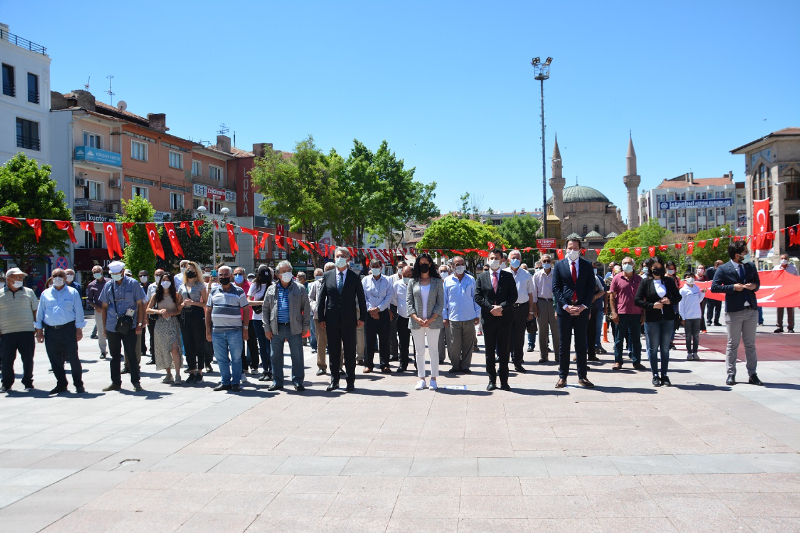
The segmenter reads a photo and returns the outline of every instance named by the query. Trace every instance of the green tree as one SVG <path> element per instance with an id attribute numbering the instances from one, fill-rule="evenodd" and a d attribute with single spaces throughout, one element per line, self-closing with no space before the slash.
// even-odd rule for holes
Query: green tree
<path id="1" fill-rule="evenodd" d="M 130 242 L 125 248 L 123 259 L 127 267 L 137 277 L 140 270 L 145 270 L 152 275 L 156 268 L 156 257 L 151 248 L 145 224 L 137 224 L 128 230 Z M 117 217 L 118 222 L 125 223 L 152 222 L 155 214 L 155 209 L 149 201 L 140 196 L 135 196 L 129 201 L 122 200 L 122 207 L 123 213 Z"/>
<path id="2" fill-rule="evenodd" d="M 449 214 L 432 222 L 417 245 L 417 250 L 426 249 L 443 249 L 447 251 L 451 249 L 461 250 L 466 249 L 476 249 L 485 250 L 488 242 L 492 242 L 495 246 L 509 245 L 508 241 L 502 236 L 496 227 L 482 224 L 476 221 L 460 218 L 451 214 Z M 474 269 L 478 255 L 474 251 L 464 256 L 470 268 Z"/>
<path id="3" fill-rule="evenodd" d="M 56 189 L 58 183 L 50 178 L 51 168 L 48 164 L 39 166 L 36 160 L 28 158 L 20 152 L 0 167 L 0 216 L 72 221 L 72 216 L 65 200 L 65 193 Z M 33 229 L 22 220 L 20 228 L 4 222 L 0 224 L 0 240 L 16 265 L 25 272 L 30 272 L 35 264 L 43 261 L 48 256 L 55 253 L 62 255 L 67 254 L 67 233 L 59 229 L 52 223 L 43 222 L 41 226 L 41 234 L 37 243 Z"/>
<path id="4" fill-rule="evenodd" d="M 536 244 L 537 233 L 540 229 L 541 223 L 538 219 L 530 215 L 522 215 L 505 219 L 497 229 L 501 236 L 509 242 L 512 248 L 517 248 L 521 250 L 527 247 L 533 247 L 534 250 L 527 252 L 522 252 L 522 261 L 532 267 L 539 253 L 535 250 Z"/>
<path id="5" fill-rule="evenodd" d="M 174 253 L 168 236 L 162 225 L 159 225 L 160 238 L 166 259 L 156 258 L 156 267 L 172 272 L 176 272 L 182 259 L 195 261 L 202 265 L 209 264 L 217 264 L 212 259 L 212 244 L 213 224 L 212 220 L 204 219 L 205 223 L 200 228 L 200 238 L 195 235 L 193 227 L 190 227 L 191 238 L 184 229 L 180 228 L 180 222 L 185 221 L 191 221 L 196 220 L 191 210 L 177 210 L 170 218 L 170 222 L 174 222 L 176 234 L 185 257 L 178 257 Z M 227 239 L 227 234 L 218 231 L 219 239 Z M 244 249 L 240 249 L 240 253 L 249 253 Z M 220 245 L 216 253 L 220 255 Z M 252 249 L 248 252 L 252 254 Z"/>
<path id="6" fill-rule="evenodd" d="M 713 265 L 716 260 L 721 260 L 725 262 L 729 260 L 727 249 L 730 242 L 730 237 L 732 230 L 730 225 L 726 225 L 716 228 L 712 228 L 698 232 L 694 240 L 695 243 L 706 239 L 705 247 L 703 248 L 696 244 L 692 255 L 690 259 L 692 265 L 698 264 L 709 265 Z M 720 238 L 717 248 L 713 248 L 713 242 L 715 238 Z"/>
<path id="7" fill-rule="evenodd" d="M 599 262 L 607 264 L 612 261 L 620 262 L 626 256 L 632 257 L 639 266 L 649 257 L 648 247 L 666 244 L 671 240 L 672 232 L 660 226 L 657 220 L 652 219 L 643 225 L 625 232 L 606 243 L 598 258 Z M 657 255 L 665 261 L 671 259 L 681 262 L 683 253 L 671 248 L 665 251 L 657 251 Z M 637 246 L 642 248 L 641 256 L 637 257 L 634 250 Z M 622 251 L 628 247 L 629 252 Z M 614 254 L 611 253 L 610 249 L 614 249 Z"/>

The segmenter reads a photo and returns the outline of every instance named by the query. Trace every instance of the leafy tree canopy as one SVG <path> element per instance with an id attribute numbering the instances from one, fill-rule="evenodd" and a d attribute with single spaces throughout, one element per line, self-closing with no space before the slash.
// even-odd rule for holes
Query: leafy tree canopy
<path id="1" fill-rule="evenodd" d="M 510 247 L 515 248 L 536 247 L 536 235 L 541 225 L 541 221 L 530 215 L 518 216 L 505 219 L 498 228 L 500 235 L 510 243 Z M 532 263 L 539 254 L 535 251 L 529 252 L 522 252 L 522 262 L 528 262 L 532 268 Z"/>
<path id="2" fill-rule="evenodd" d="M 124 249 L 123 261 L 136 278 L 139 271 L 146 270 L 151 276 L 156 268 L 156 257 L 152 250 L 145 226 L 141 224 L 137 224 L 128 230 L 130 242 Z M 149 201 L 140 196 L 134 196 L 130 201 L 122 200 L 122 214 L 118 215 L 118 222 L 152 222 L 155 214 L 155 209 Z"/>

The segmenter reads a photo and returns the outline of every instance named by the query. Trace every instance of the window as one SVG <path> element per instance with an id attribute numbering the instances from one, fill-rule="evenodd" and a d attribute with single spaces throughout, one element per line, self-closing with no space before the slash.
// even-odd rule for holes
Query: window
<path id="1" fill-rule="evenodd" d="M 2 64 L 2 73 L 3 93 L 4 95 L 14 97 L 15 95 L 15 86 L 14 67 L 6 64 Z"/>
<path id="2" fill-rule="evenodd" d="M 132 197 L 137 197 L 137 196 L 141 197 L 145 199 L 148 199 L 148 190 L 146 187 L 136 186 L 132 186 Z"/>
<path id="3" fill-rule="evenodd" d="M 88 199 L 102 201 L 103 199 L 103 188 L 102 183 L 94 181 L 87 181 Z"/>
<path id="4" fill-rule="evenodd" d="M 598 233 L 600 233 L 600 230 L 599 225 L 596 224 L 594 227 L 594 231 Z"/>
<path id="5" fill-rule="evenodd" d="M 784 196 L 785 200 L 800 200 L 800 171 L 793 168 L 791 168 L 784 174 L 784 178 L 782 181 L 786 182 L 786 190 Z"/>
<path id="6" fill-rule="evenodd" d="M 216 180 L 221 181 L 223 177 L 222 168 L 217 166 L 209 165 L 209 175 L 211 179 L 215 179 Z"/>
<path id="7" fill-rule="evenodd" d="M 177 152 L 169 151 L 169 165 L 171 168 L 182 169 L 183 167 L 183 154 Z"/>
<path id="8" fill-rule="evenodd" d="M 192 161 L 192 176 L 197 177 L 197 176 L 201 176 L 202 172 L 202 165 L 200 161 Z"/>
<path id="9" fill-rule="evenodd" d="M 84 146 L 98 149 L 102 149 L 102 138 L 99 134 L 88 132 L 84 132 Z"/>
<path id="10" fill-rule="evenodd" d="M 763 164 L 760 164 L 754 176 L 754 199 L 758 199 L 762 200 L 769 197 L 771 186 L 771 170 Z"/>
<path id="11" fill-rule="evenodd" d="M 193 209 L 196 210 L 202 205 L 200 200 L 198 199 L 193 199 Z"/>
<path id="12" fill-rule="evenodd" d="M 36 104 L 40 103 L 39 102 L 39 87 L 38 76 L 29 72 L 27 75 L 28 87 L 28 102 Z"/>
<path id="13" fill-rule="evenodd" d="M 140 142 L 135 141 L 131 141 L 131 158 L 136 160 L 147 161 L 147 144 Z"/>
<path id="14" fill-rule="evenodd" d="M 103 248 L 103 232 L 96 233 L 96 238 L 92 238 L 92 234 L 89 230 L 84 233 L 84 248 Z"/>
<path id="15" fill-rule="evenodd" d="M 582 229 L 582 233 L 584 237 L 587 233 L 588 235 L 588 227 L 587 225 L 583 225 Z"/>
<path id="16" fill-rule="evenodd" d="M 182 194 L 170 192 L 170 208 L 174 210 L 184 209 L 184 195 Z"/>
<path id="17" fill-rule="evenodd" d="M 39 127 L 39 123 L 20 118 L 16 118 L 17 147 L 26 149 L 40 151 Z"/>

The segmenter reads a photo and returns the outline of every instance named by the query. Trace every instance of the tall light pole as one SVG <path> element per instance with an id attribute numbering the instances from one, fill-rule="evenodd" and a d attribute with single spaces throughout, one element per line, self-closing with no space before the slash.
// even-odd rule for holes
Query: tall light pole
<path id="1" fill-rule="evenodd" d="M 550 68 L 553 58 L 548 56 L 544 63 L 541 63 L 539 56 L 532 59 L 531 64 L 534 68 L 535 75 L 535 79 L 540 81 L 541 119 L 542 160 L 543 197 L 543 209 L 542 213 L 543 237 L 547 238 L 546 190 L 546 165 L 545 142 L 544 102 L 543 89 L 544 80 L 549 79 L 550 73 Z"/>
<path id="2" fill-rule="evenodd" d="M 215 218 L 212 214 L 210 217 L 212 221 L 212 270 L 216 270 L 216 266 L 217 262 L 216 257 L 216 232 L 213 223 Z M 219 211 L 223 215 L 222 220 L 224 224 L 229 212 L 229 208 L 224 207 Z M 206 213 L 207 209 L 205 206 L 199 206 L 197 210 L 199 212 L 203 215 Z"/>

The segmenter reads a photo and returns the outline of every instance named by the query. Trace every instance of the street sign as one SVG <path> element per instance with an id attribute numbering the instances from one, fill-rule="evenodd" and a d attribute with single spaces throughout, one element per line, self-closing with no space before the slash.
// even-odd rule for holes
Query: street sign
<path id="1" fill-rule="evenodd" d="M 544 239 L 537 239 L 537 247 L 540 249 L 548 249 L 556 247 L 556 238 L 546 238 Z"/>
<path id="2" fill-rule="evenodd" d="M 61 256 L 59 257 L 58 257 L 55 263 L 55 268 L 63 269 L 67 269 L 68 267 L 68 261 L 66 257 Z"/>

